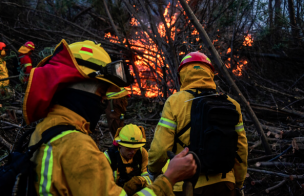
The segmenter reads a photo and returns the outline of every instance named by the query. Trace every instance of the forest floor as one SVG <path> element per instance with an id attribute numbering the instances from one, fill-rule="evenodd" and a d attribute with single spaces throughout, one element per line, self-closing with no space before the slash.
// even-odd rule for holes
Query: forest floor
<path id="1" fill-rule="evenodd" d="M 254 125 L 245 110 L 242 111 L 249 149 L 248 164 L 248 171 L 245 183 L 245 195 L 251 196 L 258 195 L 275 195 L 286 196 L 292 195 L 296 196 L 300 195 L 304 195 L 304 166 L 303 162 L 304 156 L 304 118 L 300 116 L 304 109 L 300 111 L 285 109 L 279 109 L 274 106 L 269 106 L 266 104 L 250 104 L 257 115 L 267 137 L 272 150 L 272 155 L 266 155 Z M 38 122 L 30 125 L 26 125 L 22 116 L 22 103 L 24 92 L 24 87 L 20 86 L 16 86 L 4 95 L 0 97 L 1 102 L 0 107 L 0 165 L 3 165 L 6 161 L 5 157 L 11 152 L 21 135 L 28 130 L 33 129 Z M 149 98 L 137 96 L 129 97 L 129 103 L 125 117 L 125 124 L 131 123 L 145 127 L 147 140 L 146 149 L 148 149 L 153 138 L 156 126 L 161 114 L 164 102 L 161 98 Z M 100 119 L 96 131 L 90 134 L 102 152 L 111 146 L 113 137 L 108 130 L 105 114 L 103 114 Z"/>

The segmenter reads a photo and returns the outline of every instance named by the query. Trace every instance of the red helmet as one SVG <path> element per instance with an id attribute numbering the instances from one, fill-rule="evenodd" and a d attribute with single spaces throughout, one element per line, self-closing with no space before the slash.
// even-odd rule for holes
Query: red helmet
<path id="1" fill-rule="evenodd" d="M 35 46 L 33 42 L 29 41 L 28 41 L 23 45 L 26 47 L 31 50 L 34 50 L 35 48 Z"/>
<path id="2" fill-rule="evenodd" d="M 184 65 L 189 64 L 187 63 L 198 62 L 205 63 L 209 65 L 209 66 L 212 70 L 214 72 L 215 70 L 212 64 L 211 63 L 210 59 L 204 54 L 200 52 L 196 51 L 198 52 L 192 52 L 188 54 L 183 58 L 179 67 L 178 68 L 178 72 L 180 72 L 180 71 Z"/>
<path id="3" fill-rule="evenodd" d="M 0 50 L 3 50 L 6 46 L 6 44 L 2 42 L 0 42 Z"/>

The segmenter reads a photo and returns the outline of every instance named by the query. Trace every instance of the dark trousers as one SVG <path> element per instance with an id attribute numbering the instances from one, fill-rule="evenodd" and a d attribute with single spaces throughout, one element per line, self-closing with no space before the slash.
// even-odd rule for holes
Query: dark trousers
<path id="1" fill-rule="evenodd" d="M 234 183 L 230 182 L 220 182 L 218 183 L 217 183 L 205 186 L 198 188 L 195 189 L 194 192 L 193 196 L 236 196 L 235 185 Z M 181 196 L 183 195 L 182 192 L 174 192 L 175 196 Z"/>

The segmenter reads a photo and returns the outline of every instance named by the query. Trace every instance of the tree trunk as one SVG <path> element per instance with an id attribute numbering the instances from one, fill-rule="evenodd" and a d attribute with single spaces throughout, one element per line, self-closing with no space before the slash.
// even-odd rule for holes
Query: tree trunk
<path id="1" fill-rule="evenodd" d="M 299 37 L 299 33 L 296 21 L 295 14 L 294 5 L 294 1 L 292 0 L 288 0 L 289 15 L 291 28 L 292 32 L 293 39 L 295 44 L 296 44 L 298 40 L 297 38 Z"/>
<path id="2" fill-rule="evenodd" d="M 273 5 L 273 0 L 269 0 L 269 5 L 268 3 L 269 11 L 269 28 L 272 29 L 273 27 L 273 8 L 272 3 Z"/>
<path id="3" fill-rule="evenodd" d="M 282 1 L 280 0 L 275 0 L 275 15 L 274 19 L 276 30 L 280 24 L 281 16 L 281 7 Z"/>

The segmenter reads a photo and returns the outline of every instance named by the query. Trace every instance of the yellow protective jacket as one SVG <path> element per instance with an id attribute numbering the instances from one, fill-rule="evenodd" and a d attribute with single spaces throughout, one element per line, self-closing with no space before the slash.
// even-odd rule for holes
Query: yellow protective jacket
<path id="1" fill-rule="evenodd" d="M 196 88 L 211 89 L 216 89 L 216 86 L 213 80 L 214 75 L 210 68 L 207 65 L 199 63 L 193 63 L 186 66 L 180 71 L 181 91 L 172 95 L 167 99 L 162 112 L 162 116 L 156 128 L 156 129 L 149 153 L 149 159 L 148 170 L 154 173 L 159 173 L 166 163 L 168 158 L 166 153 L 168 150 L 172 150 L 174 142 L 174 135 L 177 133 L 190 122 L 190 118 L 192 101 L 184 102 L 190 99 L 194 98 L 194 96 L 184 90 Z M 238 188 L 242 187 L 247 171 L 247 159 L 248 153 L 247 149 L 248 147 L 246 135 L 243 124 L 240 106 L 236 101 L 228 97 L 228 100 L 232 102 L 236 107 L 237 110 L 240 115 L 238 124 L 236 125 L 235 129 L 238 134 L 238 150 L 237 152 L 240 156 L 243 162 L 241 164 L 236 160 L 234 167 L 231 172 L 226 174 L 226 178 L 222 179 L 222 174 L 212 175 L 208 175 L 209 180 L 207 181 L 205 175 L 201 174 L 197 183 L 196 188 L 224 181 L 228 181 L 236 184 Z M 190 128 L 182 135 L 178 138 L 185 144 L 190 145 Z M 182 183 L 177 183 L 174 187 L 174 191 L 182 191 Z M 176 154 L 182 151 L 183 147 L 177 143 L 177 149 Z"/>
<path id="2" fill-rule="evenodd" d="M 6 66 L 6 61 L 2 60 L 4 59 L 0 57 L 0 79 L 8 78 L 9 77 L 8 70 Z M 8 86 L 9 84 L 9 80 L 3 80 L 5 81 L 0 81 L 0 87 L 3 86 Z"/>
<path id="3" fill-rule="evenodd" d="M 65 131 L 51 139 L 47 144 L 43 144 L 35 153 L 32 160 L 36 165 L 37 180 L 35 186 L 37 193 L 42 196 L 47 195 L 60 196 L 58 195 L 73 196 L 82 196 L 86 195 L 90 196 L 94 195 L 99 196 L 123 196 L 127 195 L 123 189 L 115 184 L 111 167 L 104 153 L 99 150 L 96 144 L 90 136 L 89 123 L 84 118 L 72 111 L 60 105 L 54 105 L 44 120 L 38 124 L 34 132 L 31 137 L 30 146 L 36 144 L 41 138 L 42 133 L 49 128 L 58 125 L 71 125 L 76 127 L 76 130 L 69 130 Z M 145 195 L 150 195 L 154 196 L 159 195 L 173 195 L 172 187 L 168 179 L 162 174 L 154 183 L 135 194 L 140 196 Z"/>
<path id="4" fill-rule="evenodd" d="M 140 149 L 142 156 L 141 174 L 142 175 L 137 177 L 141 180 L 143 186 L 146 186 L 152 184 L 152 182 L 149 177 L 149 175 L 147 171 L 148 159 L 148 153 L 146 149 L 142 147 Z M 120 176 L 118 169 L 115 171 L 113 171 L 113 173 L 114 181 L 116 182 L 119 180 Z M 120 154 L 123 164 L 129 164 L 133 163 L 133 159 L 128 160 L 124 159 L 122 155 Z M 104 153 L 108 160 L 111 165 L 111 159 L 108 153 L 108 151 L 107 149 Z M 132 172 L 133 168 L 131 167 L 126 167 L 126 173 L 128 174 Z"/>

